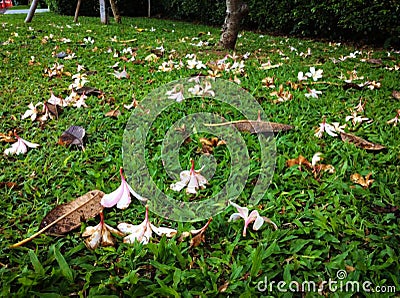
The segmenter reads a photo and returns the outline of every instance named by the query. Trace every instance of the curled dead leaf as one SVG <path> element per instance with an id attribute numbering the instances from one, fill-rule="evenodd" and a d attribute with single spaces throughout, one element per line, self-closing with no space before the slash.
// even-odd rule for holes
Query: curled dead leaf
<path id="1" fill-rule="evenodd" d="M 100 96 L 104 95 L 103 91 L 100 90 L 96 88 L 87 86 L 84 86 L 77 89 L 72 89 L 79 95 L 83 95 L 83 94 L 87 96 L 92 95 L 96 96 Z"/>
<path id="2" fill-rule="evenodd" d="M 58 144 L 64 146 L 76 145 L 81 147 L 84 151 L 83 140 L 83 139 L 85 135 L 85 130 L 83 127 L 77 126 L 72 126 L 67 129 L 67 130 L 63 132 L 58 141 Z"/>
<path id="3" fill-rule="evenodd" d="M 286 163 L 287 167 L 291 167 L 295 165 L 299 165 L 300 168 L 302 166 L 300 165 L 305 165 L 307 168 L 312 169 L 313 167 L 312 165 L 304 156 L 300 155 L 295 159 L 290 159 L 286 161 Z"/>
<path id="4" fill-rule="evenodd" d="M 400 91 L 398 91 L 394 90 L 392 93 L 392 95 L 395 99 L 400 100 Z"/>
<path id="5" fill-rule="evenodd" d="M 118 118 L 116 117 L 120 116 L 121 113 L 118 108 L 113 110 L 112 110 L 106 113 L 105 116 L 108 117 L 113 117 Z"/>
<path id="6" fill-rule="evenodd" d="M 68 203 L 57 206 L 53 209 L 45 216 L 40 225 L 40 229 L 44 228 L 52 223 L 57 221 L 57 223 L 51 226 L 45 233 L 61 235 L 65 234 L 80 226 L 81 223 L 98 215 L 103 209 L 103 208 L 100 202 L 105 193 L 99 190 L 94 190 L 83 195 Z M 62 216 L 63 218 L 59 220 Z"/>
<path id="7" fill-rule="evenodd" d="M 13 133 L 11 130 L 8 134 L 0 133 L 0 142 L 3 142 L 12 143 L 16 141 L 14 137 L 13 138 Z"/>
<path id="8" fill-rule="evenodd" d="M 364 177 L 358 173 L 357 173 L 350 175 L 350 178 L 352 182 L 360 185 L 364 188 L 368 188 L 374 181 L 374 179 L 370 179 L 372 173 L 367 174 L 365 177 Z"/>
<path id="9" fill-rule="evenodd" d="M 15 187 L 17 187 L 17 183 L 13 182 L 0 182 L 0 188 L 7 188 L 11 189 Z"/>
<path id="10" fill-rule="evenodd" d="M 232 125 L 236 127 L 240 131 L 244 132 L 248 132 L 252 134 L 257 133 L 269 133 L 284 132 L 293 129 L 293 126 L 285 124 L 278 123 L 259 120 L 240 120 L 238 121 L 226 122 L 222 123 L 212 124 L 203 124 L 206 126 L 223 126 Z"/>

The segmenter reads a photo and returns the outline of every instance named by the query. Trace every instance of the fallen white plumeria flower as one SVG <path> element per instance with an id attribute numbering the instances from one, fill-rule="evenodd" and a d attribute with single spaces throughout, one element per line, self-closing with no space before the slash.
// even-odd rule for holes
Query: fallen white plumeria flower
<path id="1" fill-rule="evenodd" d="M 241 217 L 244 221 L 244 226 L 242 235 L 245 237 L 246 235 L 247 228 L 250 223 L 254 222 L 252 229 L 256 231 L 259 230 L 264 223 L 265 222 L 267 222 L 273 225 L 273 226 L 276 231 L 278 228 L 276 224 L 274 223 L 269 219 L 265 217 L 260 216 L 257 210 L 253 210 L 249 215 L 249 209 L 246 207 L 242 207 L 230 201 L 229 200 L 230 205 L 231 205 L 237 209 L 238 213 L 233 213 L 230 217 L 228 221 L 228 222 L 241 219 Z"/>
<path id="2" fill-rule="evenodd" d="M 114 234 L 119 236 L 123 236 L 124 234 L 116 229 L 104 223 L 104 216 L 102 212 L 100 214 L 100 223 L 95 226 L 90 226 L 86 227 L 86 228 L 82 234 L 82 237 L 89 237 L 85 239 L 85 244 L 88 248 L 93 250 L 97 248 L 99 245 L 104 246 L 114 246 L 115 242 L 111 234 Z"/>
<path id="3" fill-rule="evenodd" d="M 120 231 L 125 234 L 129 234 L 124 238 L 124 243 L 133 243 L 137 241 L 143 244 L 147 244 L 152 236 L 152 232 L 153 232 L 160 236 L 165 235 L 168 237 L 172 237 L 178 232 L 174 229 L 165 227 L 157 227 L 150 223 L 148 216 L 148 206 L 146 206 L 145 217 L 144 221 L 138 225 L 134 225 L 126 223 L 121 223 L 117 226 Z"/>
<path id="4" fill-rule="evenodd" d="M 180 178 L 181 180 L 175 183 L 170 185 L 170 188 L 175 191 L 180 191 L 187 186 L 186 192 L 189 193 L 196 194 L 198 189 L 203 189 L 207 187 L 205 186 L 208 182 L 206 178 L 201 175 L 200 172 L 203 168 L 200 169 L 196 171 L 194 168 L 194 160 L 191 160 L 192 165 L 190 171 L 186 170 L 181 172 L 180 174 Z"/>
<path id="5" fill-rule="evenodd" d="M 29 117 L 30 117 L 32 122 L 33 121 L 36 119 L 39 112 L 37 108 L 39 106 L 44 104 L 41 102 L 40 102 L 35 105 L 31 102 L 28 106 L 29 109 L 22 115 L 21 119 L 25 119 Z"/>
<path id="6" fill-rule="evenodd" d="M 112 207 L 116 205 L 118 209 L 125 209 L 129 206 L 131 202 L 131 198 L 130 195 L 131 193 L 138 199 L 142 202 L 146 202 L 147 200 L 148 199 L 142 197 L 134 191 L 126 181 L 123 175 L 123 169 L 121 166 L 120 171 L 121 180 L 121 184 L 115 191 L 111 192 L 113 193 L 105 194 L 101 200 L 101 205 L 108 208 Z"/>
<path id="7" fill-rule="evenodd" d="M 32 148 L 36 148 L 41 145 L 34 143 L 32 143 L 23 139 L 17 135 L 15 134 L 16 139 L 17 137 L 17 142 L 13 143 L 10 148 L 8 148 L 4 151 L 4 155 L 9 155 L 14 154 L 18 155 L 19 154 L 25 154 L 27 151 L 27 147 Z"/>

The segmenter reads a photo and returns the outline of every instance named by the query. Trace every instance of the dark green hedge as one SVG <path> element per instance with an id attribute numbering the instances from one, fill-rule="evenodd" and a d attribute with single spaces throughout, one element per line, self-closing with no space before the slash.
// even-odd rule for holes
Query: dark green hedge
<path id="1" fill-rule="evenodd" d="M 284 34 L 292 34 L 307 37 L 315 37 L 339 40 L 353 40 L 379 44 L 387 46 L 400 44 L 400 0 L 279 0 L 245 0 L 250 8 L 250 12 L 243 24 L 246 28 Z M 222 25 L 226 9 L 224 0 L 151 0 L 152 6 L 152 15 L 181 20 L 199 22 L 214 25 Z M 136 16 L 145 16 L 147 12 L 147 0 L 132 1 L 128 0 L 118 0 L 123 15 Z M 51 3 L 59 3 L 49 6 L 55 11 L 65 14 L 73 15 L 76 2 L 67 0 L 45 0 Z M 82 4 L 81 15 L 89 15 L 98 14 L 98 1 L 92 0 L 83 0 Z"/>

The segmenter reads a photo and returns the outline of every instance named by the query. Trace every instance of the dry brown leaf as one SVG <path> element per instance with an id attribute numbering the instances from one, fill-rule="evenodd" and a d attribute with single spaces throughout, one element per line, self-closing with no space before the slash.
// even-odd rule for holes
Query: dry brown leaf
<path id="1" fill-rule="evenodd" d="M 381 65 L 383 64 L 382 59 L 378 59 L 370 58 L 371 59 L 367 59 L 366 62 L 371 63 L 369 64 Z"/>
<path id="2" fill-rule="evenodd" d="M 395 99 L 400 100 L 400 91 L 398 91 L 394 90 L 392 93 L 392 95 Z"/>
<path id="3" fill-rule="evenodd" d="M 249 132 L 253 134 L 256 133 L 269 133 L 274 132 L 274 133 L 282 131 L 287 131 L 293 129 L 293 126 L 288 125 L 284 124 L 259 120 L 240 120 L 236 121 L 214 124 L 203 124 L 206 126 L 223 126 L 232 125 L 236 127 L 240 131 L 245 132 Z"/>
<path id="4" fill-rule="evenodd" d="M 17 187 L 17 183 L 13 182 L 0 182 L 0 188 L 7 188 L 11 189 L 15 187 Z"/>
<path id="5" fill-rule="evenodd" d="M 348 265 L 345 265 L 346 271 L 348 272 L 352 272 L 356 270 L 356 268 L 352 266 Z"/>
<path id="6" fill-rule="evenodd" d="M 46 102 L 44 104 L 47 109 L 51 115 L 55 117 L 57 120 L 59 115 L 61 113 L 62 109 L 59 105 L 54 105 L 50 103 Z"/>
<path id="7" fill-rule="evenodd" d="M 229 281 L 226 281 L 225 283 L 218 287 L 218 292 L 222 293 L 226 291 L 229 285 Z"/>
<path id="8" fill-rule="evenodd" d="M 120 109 L 116 109 L 112 110 L 106 113 L 105 116 L 108 117 L 114 117 L 116 118 L 122 113 L 118 110 Z"/>
<path id="9" fill-rule="evenodd" d="M 313 167 L 312 165 L 304 156 L 300 155 L 295 159 L 290 159 L 286 161 L 286 163 L 287 167 L 291 167 L 295 165 L 299 165 L 301 168 L 301 165 L 304 165 L 310 169 L 314 168 Z"/>
<path id="10" fill-rule="evenodd" d="M 341 139 L 345 142 L 351 143 L 355 145 L 357 147 L 362 148 L 366 150 L 377 151 L 385 149 L 385 147 L 379 144 L 373 143 L 366 140 L 362 138 L 349 133 L 341 132 Z"/>
<path id="11" fill-rule="evenodd" d="M 364 188 L 368 188 L 374 181 L 374 179 L 370 179 L 372 173 L 367 174 L 365 177 L 364 177 L 358 173 L 357 173 L 350 175 L 350 178 L 352 182 L 360 185 L 364 187 Z"/>
<path id="12" fill-rule="evenodd" d="M 42 221 L 40 225 L 40 230 L 31 236 L 17 243 L 10 246 L 10 248 L 16 248 L 28 242 L 43 233 L 64 234 L 79 226 L 82 222 L 99 214 L 104 209 L 100 203 L 104 193 L 98 190 L 93 190 L 71 202 L 58 206 L 49 212 Z"/>
<path id="13" fill-rule="evenodd" d="M 76 89 L 73 90 L 79 95 L 83 95 L 84 94 L 88 96 L 91 95 L 98 96 L 102 96 L 104 93 L 100 90 L 96 88 L 87 86 L 83 86 L 83 87 Z"/>
<path id="14" fill-rule="evenodd" d="M 77 126 L 72 126 L 67 129 L 67 130 L 63 132 L 58 141 L 58 144 L 64 146 L 76 145 L 81 147 L 84 151 L 83 140 L 83 139 L 85 135 L 85 130 L 83 127 Z"/>
<path id="15" fill-rule="evenodd" d="M 7 134 L 0 133 L 0 142 L 4 142 L 11 143 L 16 141 L 14 137 L 13 138 L 13 134 L 11 131 Z"/>
<path id="16" fill-rule="evenodd" d="M 57 206 L 47 214 L 40 224 L 40 229 L 44 228 L 50 224 L 58 220 L 58 222 L 47 229 L 46 233 L 59 235 L 65 234 L 78 227 L 85 221 L 98 215 L 103 209 L 103 208 L 100 202 L 105 193 L 99 190 L 93 190 L 78 198 L 68 203 Z M 60 220 L 57 219 L 67 214 L 69 214 Z"/>
<path id="17" fill-rule="evenodd" d="M 211 139 L 204 138 L 200 138 L 199 140 L 202 145 L 202 152 L 211 154 L 212 153 L 214 148 L 222 145 L 226 145 L 226 143 L 224 140 L 220 140 L 216 137 L 212 137 Z"/>

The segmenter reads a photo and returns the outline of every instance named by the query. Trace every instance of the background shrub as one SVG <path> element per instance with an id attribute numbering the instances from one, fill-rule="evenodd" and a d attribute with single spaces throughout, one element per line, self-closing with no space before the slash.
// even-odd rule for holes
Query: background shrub
<path id="1" fill-rule="evenodd" d="M 270 33 L 289 34 L 305 37 L 327 38 L 337 40 L 347 40 L 360 41 L 388 46 L 400 45 L 400 1 L 396 0 L 349 0 L 244 0 L 249 6 L 250 11 L 243 24 L 246 29 L 259 30 Z M 223 23 L 226 9 L 224 0 L 151 0 L 152 15 L 179 20 L 202 23 L 219 26 Z M 118 0 L 122 15 L 133 16 L 147 16 L 147 0 L 130 1 L 126 0 Z M 77 2 L 67 0 L 47 0 L 51 10 L 62 14 L 73 15 Z M 98 0 L 86 0 L 82 2 L 80 15 L 98 15 Z"/>

